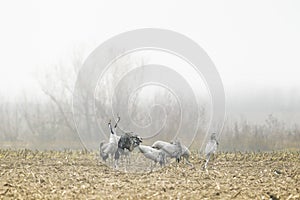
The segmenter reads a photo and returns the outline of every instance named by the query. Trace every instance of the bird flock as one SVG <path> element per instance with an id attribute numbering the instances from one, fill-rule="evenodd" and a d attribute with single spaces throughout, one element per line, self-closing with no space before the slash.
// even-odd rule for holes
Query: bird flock
<path id="1" fill-rule="evenodd" d="M 135 134 L 131 133 L 124 133 L 121 135 L 117 135 L 117 128 L 120 121 L 119 115 L 114 126 L 112 126 L 110 119 L 108 126 L 110 130 L 110 136 L 108 142 L 100 142 L 100 156 L 105 163 L 109 159 L 110 159 L 115 169 L 118 169 L 118 164 L 121 157 L 125 163 L 125 169 L 126 171 L 126 166 L 130 164 L 130 154 L 134 149 L 138 149 L 138 152 L 142 154 L 145 158 L 153 161 L 153 165 L 151 165 L 151 170 L 159 163 L 160 167 L 165 166 L 168 161 L 167 159 L 174 159 L 178 163 L 182 160 L 184 160 L 186 164 L 193 167 L 193 164 L 189 160 L 191 153 L 187 146 L 181 143 L 180 140 L 176 139 L 170 142 L 160 140 L 155 142 L 150 146 L 145 145 L 141 144 L 143 142 L 142 138 Z M 212 133 L 210 138 L 207 143 L 204 153 L 205 153 L 205 161 L 203 169 L 207 169 L 208 163 L 211 157 L 216 151 L 219 144 L 217 140 L 217 136 L 216 133 Z"/>

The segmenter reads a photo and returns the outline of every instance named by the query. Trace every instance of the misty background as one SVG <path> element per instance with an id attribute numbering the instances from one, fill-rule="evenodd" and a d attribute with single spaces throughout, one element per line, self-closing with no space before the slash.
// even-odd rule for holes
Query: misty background
<path id="1" fill-rule="evenodd" d="M 220 150 L 267 150 L 300 148 L 300 126 L 299 122 L 300 112 L 300 61 L 299 57 L 300 47 L 300 3 L 296 1 L 253 1 L 249 2 L 233 1 L 215 1 L 211 2 L 195 1 L 190 2 L 154 1 L 148 3 L 137 1 L 127 2 L 75 1 L 53 2 L 31 1 L 0 2 L 0 22 L 1 26 L 0 41 L 0 148 L 30 148 L 47 149 L 82 148 L 73 120 L 72 111 L 72 93 L 78 71 L 89 54 L 100 44 L 114 35 L 134 29 L 149 27 L 169 29 L 183 34 L 195 41 L 205 50 L 213 61 L 223 81 L 226 97 L 226 107 L 227 115 L 220 141 Z M 153 92 L 141 91 L 135 95 L 139 101 L 132 103 L 130 110 L 133 120 L 144 126 L 150 123 L 149 112 L 152 118 L 162 120 L 161 116 L 167 113 L 169 122 L 166 126 L 160 139 L 169 140 L 170 132 L 176 131 L 176 123 L 180 112 L 176 100 L 169 93 L 158 88 L 147 88 Z M 109 93 L 113 90 L 115 73 L 122 73 L 117 70 L 113 74 L 108 76 L 95 92 L 96 115 L 92 115 L 92 111 L 86 110 L 81 114 L 88 120 L 96 120 L 100 123 L 107 123 L 109 119 L 105 114 L 109 108 L 103 93 Z M 192 146 L 197 149 L 201 146 L 210 116 L 210 108 L 207 91 L 203 87 L 202 125 Z M 148 55 L 141 58 L 129 58 L 118 65 L 125 67 L 147 63 L 152 57 Z M 102 138 L 98 135 L 89 135 L 95 127 L 87 127 L 86 138 L 92 142 L 88 148 L 96 148 Z M 165 106 L 165 110 L 156 107 L 152 110 L 146 110 L 155 100 Z M 130 126 L 130 119 L 121 119 L 121 127 Z M 152 120 L 153 132 L 161 127 L 158 121 Z M 148 103 L 146 97 L 150 92 L 154 100 Z M 193 114 L 194 108 L 190 107 L 184 111 Z M 186 141 L 191 137 L 187 125 Z M 85 87 L 82 91 L 83 99 Z M 120 109 L 120 114 L 125 111 Z"/>

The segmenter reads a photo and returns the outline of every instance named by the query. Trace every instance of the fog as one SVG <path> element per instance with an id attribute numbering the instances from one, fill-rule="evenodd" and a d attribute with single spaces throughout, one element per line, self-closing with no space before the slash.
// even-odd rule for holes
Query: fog
<path id="1" fill-rule="evenodd" d="M 222 79 L 226 97 L 226 120 L 221 138 L 223 150 L 265 150 L 289 148 L 299 148 L 300 140 L 299 122 L 300 112 L 300 62 L 299 58 L 300 46 L 300 3 L 296 1 L 258 1 L 244 2 L 236 1 L 192 2 L 154 1 L 147 3 L 134 0 L 131 5 L 126 2 L 103 2 L 99 1 L 79 2 L 67 1 L 63 2 L 17 1 L 13 2 L 0 3 L 0 22 L 1 26 L 0 41 L 0 108 L 1 126 L 0 131 L 1 147 L 40 148 L 44 149 L 82 148 L 82 144 L 76 132 L 72 114 L 72 96 L 77 75 L 84 61 L 97 46 L 111 37 L 126 31 L 140 28 L 151 27 L 169 29 L 185 35 L 199 44 L 207 53 L 214 63 Z M 113 79 L 114 73 L 122 74 L 120 68 L 129 69 L 133 66 L 155 62 L 169 66 L 178 71 L 191 84 L 199 87 L 201 101 L 201 126 L 193 143 L 195 148 L 201 147 L 211 114 L 210 96 L 204 81 L 195 77 L 193 71 L 178 69 L 185 64 L 176 59 L 163 54 L 134 55 L 116 64 L 102 81 L 95 92 L 96 116 L 90 117 L 90 111 L 84 111 L 85 120 L 96 121 L 104 127 L 109 119 L 115 117 L 110 114 L 107 99 L 104 94 L 110 94 L 116 86 Z M 137 126 L 146 126 L 153 123 L 146 131 L 155 133 L 163 127 L 162 139 L 171 140 L 173 136 L 168 134 L 177 130 L 176 123 L 182 113 L 187 112 L 192 116 L 199 116 L 192 106 L 182 111 L 171 93 L 158 87 L 146 87 L 133 95 L 132 100 L 138 99 L 142 104 L 129 102 L 131 119 L 122 118 L 120 126 L 127 131 L 144 132 Z M 98 127 L 88 127 L 90 135 L 84 139 L 95 142 L 86 148 L 97 148 L 99 141 L 106 138 L 96 134 Z M 126 116 L 127 111 L 116 102 L 112 107 L 121 115 Z M 133 85 L 148 74 L 144 74 L 129 83 Z M 181 103 L 188 105 L 190 101 L 189 97 L 184 97 Z M 237 138 L 240 133 L 248 134 L 249 138 Z M 116 94 L 117 101 L 126 93 Z M 187 127 L 186 132 L 193 132 L 194 127 Z M 234 140 L 238 145 L 230 144 L 230 139 Z M 187 140 L 192 135 L 186 135 L 183 141 Z M 161 122 L 169 123 L 162 127 Z M 262 138 L 265 143 L 258 143 Z M 268 140 L 273 143 L 267 145 Z M 155 108 L 154 104 L 160 104 Z"/>

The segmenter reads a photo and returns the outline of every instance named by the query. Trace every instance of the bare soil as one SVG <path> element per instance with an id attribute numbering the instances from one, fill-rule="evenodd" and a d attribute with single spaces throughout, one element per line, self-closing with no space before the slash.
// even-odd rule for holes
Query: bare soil
<path id="1" fill-rule="evenodd" d="M 37 151 L 21 150 L 17 151 L 7 150 L 0 150 L 0 199 L 300 199 L 300 151 L 288 152 L 256 153 L 218 153 L 209 164 L 207 171 L 202 169 L 203 163 L 195 153 L 191 160 L 195 167 L 188 166 L 183 163 L 172 163 L 168 166 L 154 172 L 138 173 L 126 173 L 115 170 L 100 162 L 96 154 L 82 151 Z"/>

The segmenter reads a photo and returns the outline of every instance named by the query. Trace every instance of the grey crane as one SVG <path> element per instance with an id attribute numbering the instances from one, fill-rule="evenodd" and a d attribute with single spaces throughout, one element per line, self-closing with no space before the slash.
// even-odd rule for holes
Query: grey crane
<path id="1" fill-rule="evenodd" d="M 211 155 L 215 153 L 217 149 L 217 147 L 219 144 L 216 138 L 216 133 L 212 133 L 210 139 L 207 144 L 205 150 L 205 155 L 206 159 L 204 167 L 205 170 L 207 167 L 207 165 L 210 159 Z"/>

